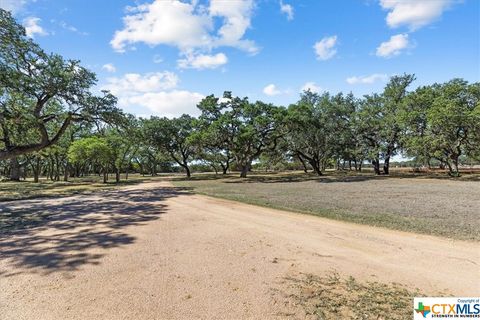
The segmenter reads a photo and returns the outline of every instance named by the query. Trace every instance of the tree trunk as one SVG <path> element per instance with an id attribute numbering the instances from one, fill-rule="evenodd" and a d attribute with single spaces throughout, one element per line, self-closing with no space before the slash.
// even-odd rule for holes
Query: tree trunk
<path id="1" fill-rule="evenodd" d="M 143 176 L 145 176 L 144 167 L 143 163 L 141 163 L 141 162 L 137 160 L 137 162 L 139 166 L 140 170 L 140 174 Z"/>
<path id="2" fill-rule="evenodd" d="M 189 167 L 187 166 L 189 165 L 183 165 L 184 168 L 186 172 L 187 178 L 190 178 L 191 176 L 191 172 Z"/>
<path id="3" fill-rule="evenodd" d="M 121 169 L 117 168 L 115 170 L 115 177 L 116 183 L 119 183 L 120 181 L 120 170 Z"/>
<path id="4" fill-rule="evenodd" d="M 313 159 L 309 161 L 309 162 L 312 167 L 314 171 L 317 175 L 321 176 L 323 175 L 320 165 L 319 161 L 313 160 Z"/>
<path id="5" fill-rule="evenodd" d="M 214 169 L 215 175 L 219 174 L 218 173 L 218 170 L 216 166 L 212 163 L 212 164 L 209 165 Z"/>
<path id="6" fill-rule="evenodd" d="M 239 163 L 243 163 L 245 164 L 241 165 L 241 170 L 240 177 L 242 178 L 246 178 L 248 173 L 251 169 L 251 161 L 245 161 L 247 162 L 239 161 L 237 162 Z"/>
<path id="7" fill-rule="evenodd" d="M 248 163 L 247 165 L 243 165 L 241 168 L 241 170 L 240 177 L 242 178 L 246 178 L 247 176 L 248 170 L 249 172 L 248 167 Z"/>
<path id="8" fill-rule="evenodd" d="M 38 156 L 36 156 L 33 164 L 32 165 L 32 170 L 34 177 L 34 182 L 37 183 L 39 182 L 40 166 L 40 160 Z"/>
<path id="9" fill-rule="evenodd" d="M 431 161 L 430 157 L 427 157 L 425 163 L 426 161 L 425 165 L 427 166 L 428 170 L 431 170 Z"/>
<path id="10" fill-rule="evenodd" d="M 54 181 L 54 162 L 52 158 L 53 157 L 49 157 L 49 165 L 50 163 L 49 170 L 49 177 L 51 181 Z"/>
<path id="11" fill-rule="evenodd" d="M 308 169 L 304 160 L 300 155 L 297 155 L 298 158 L 302 165 L 304 169 L 303 168 L 304 173 L 308 173 Z"/>
<path id="12" fill-rule="evenodd" d="M 381 174 L 380 169 L 380 162 L 378 156 L 377 158 L 372 160 L 372 164 L 374 169 L 374 171 L 376 175 L 380 175 Z"/>
<path id="13" fill-rule="evenodd" d="M 69 173 L 69 166 L 68 162 L 67 162 L 64 167 L 64 176 L 63 181 L 67 182 L 68 181 Z"/>
<path id="14" fill-rule="evenodd" d="M 228 174 L 227 173 L 230 167 L 230 159 L 227 158 L 226 164 L 225 166 L 225 170 L 223 170 L 224 174 Z"/>
<path id="15" fill-rule="evenodd" d="M 458 177 L 460 176 L 459 171 L 459 155 L 455 154 L 453 155 L 452 155 L 453 169 L 450 165 L 450 172 L 452 176 Z"/>
<path id="16" fill-rule="evenodd" d="M 55 169 L 56 167 L 55 174 L 55 181 L 60 181 L 60 167 L 58 155 L 56 155 L 55 158 Z"/>
<path id="17" fill-rule="evenodd" d="M 222 173 L 223 175 L 227 174 L 230 164 L 229 160 L 227 160 L 225 164 L 225 166 L 221 161 L 220 164 L 222 168 Z"/>
<path id="18" fill-rule="evenodd" d="M 20 181 L 20 165 L 17 157 L 15 157 L 10 159 L 10 180 L 15 181 Z"/>
<path id="19" fill-rule="evenodd" d="M 103 170 L 103 183 L 107 183 L 108 179 L 108 175 L 107 170 L 105 167 Z"/>
<path id="20" fill-rule="evenodd" d="M 389 175 L 389 168 L 390 156 L 387 156 L 385 159 L 383 169 L 385 175 Z"/>

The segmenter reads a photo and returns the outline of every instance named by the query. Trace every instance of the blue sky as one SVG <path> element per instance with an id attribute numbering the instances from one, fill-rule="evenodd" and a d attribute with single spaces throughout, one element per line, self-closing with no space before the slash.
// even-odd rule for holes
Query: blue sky
<path id="1" fill-rule="evenodd" d="M 68 58 L 78 59 L 98 76 L 98 89 L 109 89 L 119 97 L 119 105 L 128 112 L 144 116 L 153 114 L 171 116 L 196 112 L 195 104 L 204 96 L 213 93 L 220 96 L 224 90 L 232 90 L 234 94 L 283 105 L 297 101 L 302 88 L 335 93 L 339 91 L 352 92 L 357 96 L 381 90 L 390 75 L 405 73 L 416 73 L 417 79 L 413 87 L 461 77 L 473 82 L 480 81 L 480 0 L 344 0 L 340 1 L 288 0 L 231 0 L 185 1 L 163 0 L 134 1 L 120 0 L 0 0 L 0 7 L 12 10 L 17 20 L 25 25 L 29 34 L 46 50 L 59 53 Z"/>

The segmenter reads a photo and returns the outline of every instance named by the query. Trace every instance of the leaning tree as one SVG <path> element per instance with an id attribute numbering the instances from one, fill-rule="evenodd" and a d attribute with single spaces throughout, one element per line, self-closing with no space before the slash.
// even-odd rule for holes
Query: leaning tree
<path id="1" fill-rule="evenodd" d="M 13 159 L 18 156 L 44 149 L 58 142 L 71 124 L 99 120 L 111 121 L 121 113 L 116 107 L 116 98 L 106 91 L 100 96 L 93 95 L 90 90 L 96 84 L 96 77 L 94 73 L 81 66 L 78 60 L 68 60 L 57 54 L 52 53 L 48 54 L 36 43 L 26 36 L 25 28 L 16 22 L 9 11 L 0 9 L 0 160 Z"/>

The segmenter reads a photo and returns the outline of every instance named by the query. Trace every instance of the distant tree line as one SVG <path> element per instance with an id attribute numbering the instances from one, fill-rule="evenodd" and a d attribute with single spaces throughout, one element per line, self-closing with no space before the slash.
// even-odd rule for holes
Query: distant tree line
<path id="1" fill-rule="evenodd" d="M 31 175 L 37 182 L 42 175 L 56 181 L 98 173 L 106 183 L 110 174 L 114 174 L 116 181 L 132 172 L 155 175 L 159 172 L 184 171 L 189 178 L 194 167 L 198 170 L 209 170 L 225 174 L 232 170 L 238 170 L 241 177 L 246 177 L 252 167 L 311 170 L 321 176 L 327 168 L 362 170 L 362 166 L 371 166 L 376 174 L 389 174 L 392 158 L 399 154 L 412 159 L 410 163 L 427 167 L 438 166 L 447 170 L 450 175 L 458 175 L 461 163 L 480 163 L 480 84 L 454 79 L 445 83 L 422 86 L 410 91 L 415 76 L 408 74 L 393 76 L 382 92 L 358 98 L 351 94 L 302 92 L 298 102 L 284 107 L 234 96 L 229 90 L 221 97 L 207 96 L 197 106 L 201 114 L 196 118 L 189 115 L 171 119 L 164 117 L 137 118 L 124 113 L 116 107 L 116 97 L 106 91 L 97 96 L 90 91 L 96 82 L 95 74 L 81 66 L 78 61 L 65 59 L 59 55 L 45 53 L 39 46 L 26 36 L 24 28 L 15 21 L 9 12 L 0 9 L 0 173 L 14 180 Z"/>

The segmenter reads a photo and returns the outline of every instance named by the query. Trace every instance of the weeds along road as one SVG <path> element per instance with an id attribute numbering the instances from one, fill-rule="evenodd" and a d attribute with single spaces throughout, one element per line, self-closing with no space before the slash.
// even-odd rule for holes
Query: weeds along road
<path id="1" fill-rule="evenodd" d="M 61 198 L 29 200 L 0 204 L 0 209 L 32 227 L 0 233 L 0 312 L 2 319 L 256 319 L 277 318 L 284 305 L 282 296 L 275 293 L 287 285 L 285 278 L 303 273 L 323 274 L 333 271 L 365 281 L 395 282 L 430 293 L 442 292 L 460 296 L 478 295 L 480 291 L 480 245 L 474 242 L 457 241 L 340 222 L 190 194 L 165 182 L 151 182 L 115 191 Z"/>

